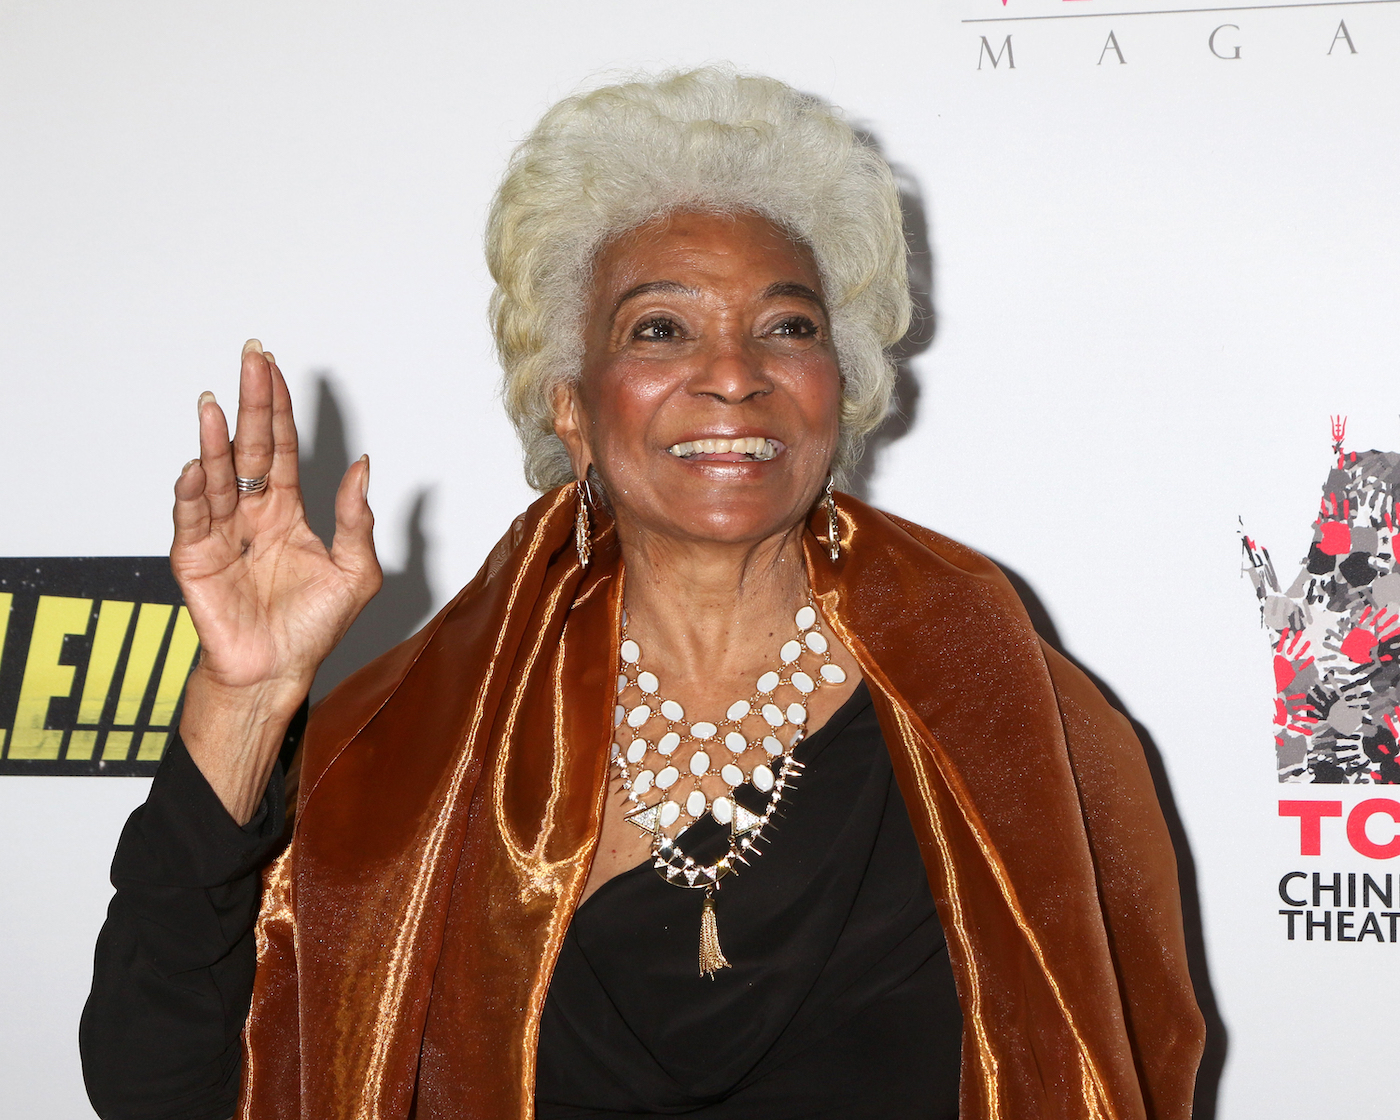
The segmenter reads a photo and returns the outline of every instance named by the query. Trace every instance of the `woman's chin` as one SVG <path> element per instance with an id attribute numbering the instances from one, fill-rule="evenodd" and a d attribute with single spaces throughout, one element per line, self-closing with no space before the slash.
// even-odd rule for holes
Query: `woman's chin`
<path id="1" fill-rule="evenodd" d="M 608 489 L 620 523 L 629 521 L 656 536 L 690 544 L 737 545 L 754 544 L 785 533 L 804 520 L 806 512 L 819 493 L 822 478 L 807 477 L 809 472 L 792 470 L 797 464 L 784 454 L 770 460 L 713 456 L 671 460 L 666 468 L 644 475 L 638 472 L 607 479 Z M 806 504 L 800 498 L 809 494 Z"/>
<path id="2" fill-rule="evenodd" d="M 790 492 L 773 498 L 757 493 L 727 495 L 724 501 L 676 501 L 674 496 L 656 516 L 647 519 L 658 534 L 678 542 L 701 546 L 740 546 L 753 545 L 785 534 L 804 521 L 804 511 L 793 507 Z"/>

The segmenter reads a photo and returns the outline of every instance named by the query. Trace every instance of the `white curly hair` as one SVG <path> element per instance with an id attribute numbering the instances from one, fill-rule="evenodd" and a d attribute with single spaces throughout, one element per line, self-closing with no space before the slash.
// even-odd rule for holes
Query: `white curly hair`
<path id="1" fill-rule="evenodd" d="M 833 107 L 778 80 L 709 67 L 614 84 L 567 98 L 552 107 L 514 153 L 491 206 L 486 235 L 487 260 L 495 285 L 490 308 L 495 344 L 504 371 L 503 402 L 522 442 L 527 481 L 544 491 L 574 478 L 568 457 L 553 428 L 553 392 L 580 376 L 585 308 L 594 258 L 603 244 L 655 218 L 679 210 L 758 213 L 810 247 L 822 278 L 843 385 L 839 445 L 832 469 L 838 481 L 859 458 L 866 438 L 888 413 L 894 381 L 893 347 L 908 330 L 911 310 L 899 190 L 887 162 Z"/>

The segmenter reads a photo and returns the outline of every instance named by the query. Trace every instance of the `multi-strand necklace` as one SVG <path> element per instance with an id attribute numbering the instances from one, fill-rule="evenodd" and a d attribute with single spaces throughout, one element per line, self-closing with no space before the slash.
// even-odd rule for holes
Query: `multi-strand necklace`
<path id="1" fill-rule="evenodd" d="M 729 966 L 719 946 L 712 899 L 720 880 L 746 862 L 803 767 L 792 755 L 806 733 L 810 697 L 825 685 L 844 683 L 847 674 L 835 662 L 811 597 L 795 614 L 796 634 L 781 646 L 777 665 L 757 678 L 753 695 L 729 704 L 721 721 L 689 720 L 681 704 L 664 696 L 658 675 L 644 666 L 640 646 L 629 634 L 627 613 L 623 612 L 613 758 L 628 800 L 637 806 L 625 818 L 651 837 L 653 866 L 671 884 L 705 891 L 701 924 L 700 969 L 703 976 Z M 706 862 L 687 847 L 686 831 L 706 817 L 729 830 L 727 850 L 718 858 Z"/>

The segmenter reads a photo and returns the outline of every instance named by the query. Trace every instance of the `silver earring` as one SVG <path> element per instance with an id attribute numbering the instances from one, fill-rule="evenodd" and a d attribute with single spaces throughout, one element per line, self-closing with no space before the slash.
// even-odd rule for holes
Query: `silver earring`
<path id="1" fill-rule="evenodd" d="M 840 550 L 840 542 L 838 514 L 834 492 L 833 478 L 829 476 L 826 483 L 824 503 L 827 510 L 829 551 L 830 559 L 834 562 L 839 558 Z"/>
<path id="2" fill-rule="evenodd" d="M 591 560 L 591 521 L 588 508 L 591 497 L 591 486 L 586 478 L 577 482 L 577 496 L 575 530 L 575 543 L 581 567 L 586 570 Z"/>

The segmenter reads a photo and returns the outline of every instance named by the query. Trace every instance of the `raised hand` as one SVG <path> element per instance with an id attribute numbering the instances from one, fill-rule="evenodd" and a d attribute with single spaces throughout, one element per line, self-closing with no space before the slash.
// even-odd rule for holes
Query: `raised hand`
<path id="1" fill-rule="evenodd" d="M 383 582 L 372 539 L 373 517 L 366 499 L 370 465 L 366 457 L 349 466 L 336 494 L 336 533 L 329 551 L 306 523 L 298 476 L 297 439 L 289 391 L 274 358 L 251 339 L 243 349 L 236 434 L 230 442 L 226 417 L 211 393 L 199 397 L 200 458 L 186 465 L 177 482 L 171 562 L 201 642 L 201 659 L 187 690 L 181 731 L 191 755 L 235 819 L 242 823 L 250 818 L 262 795 L 287 724 L 309 689 L 316 670 Z"/>

